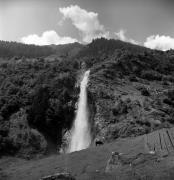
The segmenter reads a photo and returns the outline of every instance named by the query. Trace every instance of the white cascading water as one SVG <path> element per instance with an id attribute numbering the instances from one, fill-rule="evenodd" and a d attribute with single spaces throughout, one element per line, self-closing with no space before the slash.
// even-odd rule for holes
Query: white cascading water
<path id="1" fill-rule="evenodd" d="M 77 151 L 88 148 L 89 147 L 91 143 L 91 139 L 90 128 L 88 120 L 88 115 L 87 96 L 87 90 L 88 78 L 90 73 L 89 69 L 88 71 L 86 71 L 80 85 L 80 93 L 78 103 L 78 107 L 76 116 L 71 132 L 72 133 L 71 140 L 69 146 L 68 152 L 72 152 Z"/>

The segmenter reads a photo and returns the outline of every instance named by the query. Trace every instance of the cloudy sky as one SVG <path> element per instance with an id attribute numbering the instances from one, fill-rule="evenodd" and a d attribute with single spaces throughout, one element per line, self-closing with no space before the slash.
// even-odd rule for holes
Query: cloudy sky
<path id="1" fill-rule="evenodd" d="M 0 40 L 15 41 L 22 42 L 28 44 L 46 45 L 51 44 L 63 44 L 75 42 L 77 41 L 81 43 L 89 43 L 93 39 L 98 37 L 113 38 L 118 39 L 136 44 L 139 44 L 154 49 L 159 49 L 163 50 L 174 49 L 174 0 L 0 0 Z"/>

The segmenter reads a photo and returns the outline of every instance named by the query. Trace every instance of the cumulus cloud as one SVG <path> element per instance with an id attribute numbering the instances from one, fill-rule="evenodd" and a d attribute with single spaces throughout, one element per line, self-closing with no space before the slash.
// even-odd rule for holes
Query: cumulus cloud
<path id="1" fill-rule="evenodd" d="M 120 40 L 125 42 L 129 42 L 133 44 L 140 44 L 138 42 L 133 39 L 126 37 L 126 30 L 121 29 L 119 32 L 115 32 L 115 34 L 116 38 Z"/>
<path id="2" fill-rule="evenodd" d="M 72 23 L 78 30 L 81 34 L 82 36 L 82 40 L 87 43 L 93 41 L 91 40 L 97 38 L 102 37 L 109 38 L 109 32 L 105 30 L 105 27 L 101 24 L 100 23 L 98 18 L 98 14 L 94 12 L 89 12 L 84 9 L 83 9 L 76 5 L 72 5 L 68 7 L 59 8 L 60 13 L 63 14 L 63 19 L 69 19 L 73 22 Z"/>
<path id="3" fill-rule="evenodd" d="M 55 31 L 51 30 L 52 31 L 48 31 L 42 32 L 44 33 L 40 36 L 39 36 L 36 34 L 29 35 L 25 37 L 23 37 L 21 38 L 21 42 L 25 43 L 26 44 L 44 45 L 57 44 L 55 45 L 61 44 L 65 44 L 77 42 L 77 39 L 76 39 L 69 37 L 65 37 L 67 36 L 63 37 L 59 36 Z"/>
<path id="4" fill-rule="evenodd" d="M 165 51 L 170 49 L 174 49 L 174 38 L 170 37 L 171 36 L 167 36 L 161 35 L 163 36 L 157 35 L 153 35 L 148 37 L 147 38 L 145 43 L 144 41 L 144 46 L 152 49 L 156 49 Z"/>

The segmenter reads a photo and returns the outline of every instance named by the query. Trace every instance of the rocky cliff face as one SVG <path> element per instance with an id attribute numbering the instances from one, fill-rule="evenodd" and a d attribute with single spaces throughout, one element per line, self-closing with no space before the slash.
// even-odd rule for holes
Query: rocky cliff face
<path id="1" fill-rule="evenodd" d="M 91 67 L 91 73 L 89 90 L 93 99 L 95 112 L 94 118 L 95 136 L 100 137 L 104 137 L 108 141 L 121 137 L 136 136 L 151 132 L 164 127 L 172 127 L 174 123 L 174 116 L 173 112 L 174 108 L 173 99 L 174 93 L 173 84 L 174 80 L 172 76 L 174 71 L 173 61 L 169 63 L 167 57 L 165 63 L 163 54 L 161 58 L 157 59 L 158 55 L 153 55 L 150 53 L 138 55 L 124 51 L 121 56 L 118 55 L 113 58 L 107 58 L 99 63 L 94 63 Z"/>

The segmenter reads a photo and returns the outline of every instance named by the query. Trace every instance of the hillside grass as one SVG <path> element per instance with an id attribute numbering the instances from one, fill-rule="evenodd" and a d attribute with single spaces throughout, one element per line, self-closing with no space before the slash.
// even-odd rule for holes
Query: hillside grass
<path id="1" fill-rule="evenodd" d="M 125 165 L 121 170 L 110 173 L 105 173 L 105 169 L 107 164 L 108 159 L 111 157 L 111 153 L 116 151 L 125 155 L 130 158 L 135 156 L 141 153 L 144 154 L 148 153 L 147 149 L 145 145 L 144 136 L 138 136 L 140 137 L 132 138 L 119 139 L 111 143 L 105 144 L 103 146 L 95 147 L 91 147 L 88 149 L 76 152 L 69 154 L 58 155 L 54 155 L 40 159 L 34 159 L 29 161 L 21 159 L 13 158 L 1 158 L 0 163 L 1 170 L 0 172 L 2 180 L 8 179 L 9 180 L 17 180 L 21 179 L 30 180 L 37 180 L 43 177 L 48 175 L 52 175 L 59 172 L 68 172 L 72 174 L 77 180 L 111 180 L 120 179 L 126 180 L 130 179 L 134 180 L 143 179 L 143 178 L 148 180 L 153 179 L 165 179 L 163 178 L 172 179 L 174 176 L 173 171 L 174 167 L 172 163 L 174 159 L 173 153 L 166 157 L 159 160 L 158 162 L 151 159 L 148 159 L 137 165 L 133 166 Z"/>

